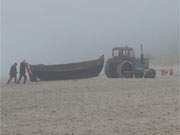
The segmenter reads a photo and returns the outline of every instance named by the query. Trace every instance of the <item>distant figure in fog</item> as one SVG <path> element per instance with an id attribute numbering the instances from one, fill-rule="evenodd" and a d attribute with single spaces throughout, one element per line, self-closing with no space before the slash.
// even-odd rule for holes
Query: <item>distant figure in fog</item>
<path id="1" fill-rule="evenodd" d="M 14 63 L 11 67 L 9 73 L 9 79 L 7 83 L 8 85 L 10 83 L 13 78 L 14 78 L 14 82 L 17 83 L 17 63 Z"/>
<path id="2" fill-rule="evenodd" d="M 21 62 L 20 65 L 20 71 L 18 83 L 20 83 L 20 82 L 23 76 L 24 80 L 24 85 L 26 83 L 27 79 L 26 72 L 27 64 L 25 60 Z"/>

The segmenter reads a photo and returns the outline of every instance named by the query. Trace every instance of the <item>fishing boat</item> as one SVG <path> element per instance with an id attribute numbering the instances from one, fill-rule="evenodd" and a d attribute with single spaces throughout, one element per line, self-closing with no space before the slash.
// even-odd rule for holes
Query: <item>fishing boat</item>
<path id="1" fill-rule="evenodd" d="M 77 63 L 64 64 L 52 65 L 46 65 L 42 64 L 36 65 L 30 65 L 31 74 L 30 79 L 31 81 L 35 81 L 37 78 L 41 81 L 61 80 L 76 79 L 88 78 L 95 77 L 99 75 L 103 68 L 104 62 L 104 55 L 102 55 L 102 56 L 95 60 L 86 61 Z"/>

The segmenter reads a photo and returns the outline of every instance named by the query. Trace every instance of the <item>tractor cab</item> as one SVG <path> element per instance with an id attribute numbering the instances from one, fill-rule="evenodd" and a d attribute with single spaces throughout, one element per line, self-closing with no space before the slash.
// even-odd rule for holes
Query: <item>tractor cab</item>
<path id="1" fill-rule="evenodd" d="M 123 57 L 121 56 L 128 57 L 135 57 L 135 54 L 133 48 L 127 47 L 119 47 L 117 48 L 113 48 L 112 53 L 112 57 Z"/>

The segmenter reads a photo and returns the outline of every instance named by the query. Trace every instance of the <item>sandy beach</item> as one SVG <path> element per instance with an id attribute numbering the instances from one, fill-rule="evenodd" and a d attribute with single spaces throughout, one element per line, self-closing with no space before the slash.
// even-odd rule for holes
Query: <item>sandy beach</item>
<path id="1" fill-rule="evenodd" d="M 1 20 L 0 71 L 0 135 L 180 135 L 180 0 L 96 0 L 2 0 L 1 7 Z M 21 83 L 19 84 L 12 82 L 6 85 L 13 77 L 16 78 L 16 73 L 18 82 L 28 76 L 28 80 L 26 84 Z M 87 79 L 76 79 L 78 78 L 89 78 Z"/>
<path id="2" fill-rule="evenodd" d="M 96 78 L 80 80 L 58 81 L 33 83 L 29 82 L 25 85 L 21 84 L 19 85 L 11 83 L 10 85 L 5 85 L 1 84 L 2 87 L 1 92 L 1 101 L 2 129 L 1 134 L 4 135 L 176 135 L 180 134 L 179 119 L 179 86 L 178 77 L 149 79 L 109 79 L 102 75 Z"/>

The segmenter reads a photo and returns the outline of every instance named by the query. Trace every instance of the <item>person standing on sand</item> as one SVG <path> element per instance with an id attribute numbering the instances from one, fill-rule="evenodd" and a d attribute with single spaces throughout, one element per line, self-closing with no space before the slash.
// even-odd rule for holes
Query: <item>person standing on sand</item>
<path id="1" fill-rule="evenodd" d="M 17 83 L 17 63 L 14 63 L 11 67 L 9 73 L 9 79 L 7 83 L 8 85 L 10 83 L 13 78 L 14 78 L 14 82 Z"/>
<path id="2" fill-rule="evenodd" d="M 20 65 L 20 73 L 18 82 L 19 84 L 23 76 L 24 78 L 24 85 L 26 83 L 27 79 L 26 72 L 27 64 L 25 60 L 21 62 Z"/>

